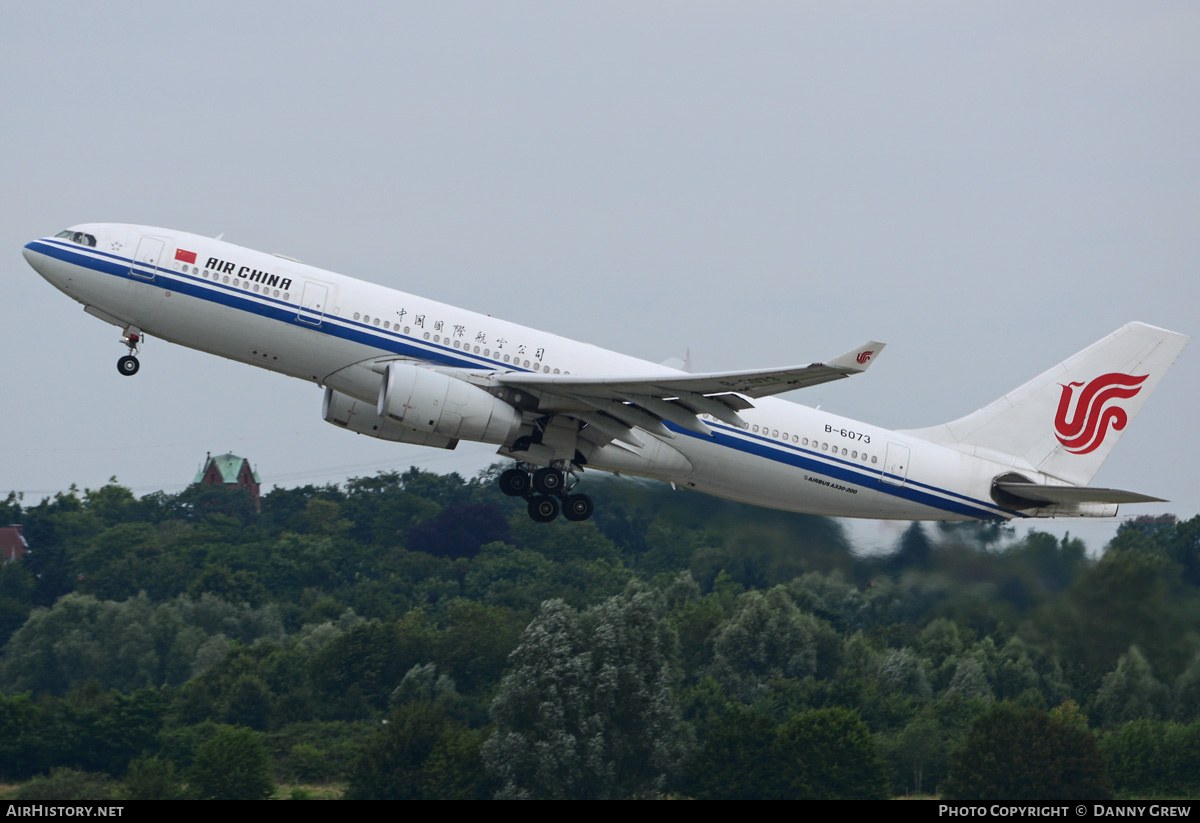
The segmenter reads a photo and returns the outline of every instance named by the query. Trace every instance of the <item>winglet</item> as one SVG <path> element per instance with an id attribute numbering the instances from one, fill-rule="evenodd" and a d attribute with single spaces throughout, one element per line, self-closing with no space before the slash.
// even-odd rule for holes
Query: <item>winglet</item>
<path id="1" fill-rule="evenodd" d="M 861 372 L 866 370 L 882 350 L 886 344 L 875 341 L 870 341 L 827 362 L 825 365 L 840 369 L 844 369 L 851 372 Z"/>

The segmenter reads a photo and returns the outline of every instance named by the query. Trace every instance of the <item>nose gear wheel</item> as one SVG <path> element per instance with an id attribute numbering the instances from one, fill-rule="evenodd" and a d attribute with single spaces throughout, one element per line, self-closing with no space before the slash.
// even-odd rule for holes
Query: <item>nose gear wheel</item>
<path id="1" fill-rule="evenodd" d="M 142 340 L 141 332 L 132 327 L 128 327 L 120 341 L 128 348 L 129 354 L 118 359 L 117 366 L 119 373 L 124 376 L 133 376 L 140 370 L 140 363 L 136 355 L 140 347 Z"/>

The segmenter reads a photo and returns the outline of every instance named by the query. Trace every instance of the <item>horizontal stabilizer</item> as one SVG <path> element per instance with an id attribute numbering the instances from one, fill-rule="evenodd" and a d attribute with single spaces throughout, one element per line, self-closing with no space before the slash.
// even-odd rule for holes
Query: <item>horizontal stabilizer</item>
<path id="1" fill-rule="evenodd" d="M 1110 504 L 1131 503 L 1164 502 L 1163 499 L 1126 490 L 1088 487 L 1047 485 L 1029 482 L 1009 481 L 998 480 L 993 483 L 995 487 L 1013 496 L 1041 505 L 1086 503 L 1090 502 Z"/>

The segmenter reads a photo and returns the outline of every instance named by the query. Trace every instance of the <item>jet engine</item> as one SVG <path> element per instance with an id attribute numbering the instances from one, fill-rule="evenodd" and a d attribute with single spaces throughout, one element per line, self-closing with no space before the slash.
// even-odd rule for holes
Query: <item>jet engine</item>
<path id="1" fill-rule="evenodd" d="M 413 429 L 447 438 L 468 440 L 503 445 L 515 436 L 521 424 L 521 413 L 512 406 L 476 386 L 449 375 L 404 363 L 388 363 L 381 387 L 376 409 L 377 415 Z"/>
<path id="2" fill-rule="evenodd" d="M 325 421 L 357 433 L 385 440 L 439 448 L 453 449 L 458 445 L 458 440 L 430 433 L 418 431 L 377 415 L 374 406 L 326 387 L 322 412 Z"/>

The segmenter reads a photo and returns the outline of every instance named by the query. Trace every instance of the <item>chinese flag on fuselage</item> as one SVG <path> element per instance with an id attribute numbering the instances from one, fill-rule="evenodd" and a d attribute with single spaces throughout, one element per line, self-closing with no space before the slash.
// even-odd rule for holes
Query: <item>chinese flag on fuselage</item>
<path id="1" fill-rule="evenodd" d="M 177 249 L 175 255 L 175 260 L 191 264 L 195 264 L 197 259 L 197 254 L 194 252 L 181 249 Z"/>

